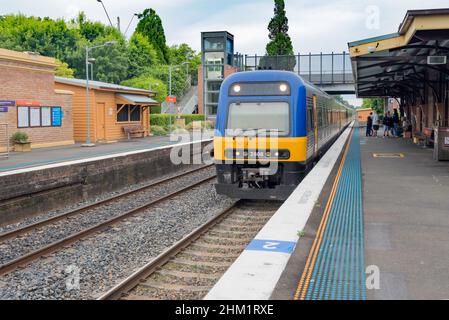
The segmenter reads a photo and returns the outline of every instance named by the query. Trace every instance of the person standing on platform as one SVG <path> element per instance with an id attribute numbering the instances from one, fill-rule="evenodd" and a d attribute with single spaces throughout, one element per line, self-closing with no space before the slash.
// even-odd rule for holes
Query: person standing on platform
<path id="1" fill-rule="evenodd" d="M 372 136 L 373 122 L 373 117 L 372 119 L 373 113 L 371 112 L 367 119 L 367 123 L 366 134 L 367 137 Z"/>
<path id="2" fill-rule="evenodd" d="M 378 137 L 378 132 L 380 123 L 379 122 L 379 117 L 376 111 L 375 110 L 372 118 L 373 124 L 373 135 L 374 137 Z"/>
<path id="3" fill-rule="evenodd" d="M 395 137 L 399 137 L 399 126 L 400 120 L 399 116 L 398 111 L 397 109 L 394 109 L 394 113 L 392 118 L 393 122 L 393 132 Z"/>
<path id="4" fill-rule="evenodd" d="M 384 135 L 382 136 L 387 137 L 385 136 L 389 137 L 390 135 L 390 126 L 391 120 L 392 120 L 390 115 L 390 111 L 388 111 L 385 115 L 383 120 L 384 130 Z"/>

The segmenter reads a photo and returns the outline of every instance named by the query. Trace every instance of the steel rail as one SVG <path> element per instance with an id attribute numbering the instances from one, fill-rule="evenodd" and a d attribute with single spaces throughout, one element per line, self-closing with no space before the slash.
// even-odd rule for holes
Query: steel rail
<path id="1" fill-rule="evenodd" d="M 163 196 L 144 205 L 140 206 L 108 220 L 91 227 L 65 238 L 10 261 L 0 266 L 0 276 L 4 275 L 37 259 L 46 255 L 48 255 L 62 248 L 72 244 L 95 233 L 103 231 L 109 227 L 119 222 L 153 206 L 169 199 L 184 192 L 191 190 L 193 188 L 208 182 L 216 178 L 216 174 L 200 181 L 178 190 L 167 195 Z"/>
<path id="2" fill-rule="evenodd" d="M 242 201 L 238 201 L 221 212 L 216 216 L 195 230 L 158 256 L 146 265 L 138 270 L 130 276 L 103 295 L 96 300 L 118 300 L 133 289 L 157 270 L 184 249 L 190 245 L 231 214 L 239 205 Z"/>
<path id="3" fill-rule="evenodd" d="M 176 176 L 170 177 L 164 179 L 138 188 L 134 190 L 131 190 L 88 205 L 81 207 L 59 215 L 25 226 L 24 227 L 0 234 L 0 243 L 7 240 L 29 232 L 35 229 L 49 225 L 62 220 L 66 219 L 75 215 L 81 214 L 86 211 L 94 209 L 98 207 L 137 193 L 145 190 L 150 188 L 158 186 L 169 181 L 189 175 L 211 167 L 212 165 L 209 165 L 185 172 Z"/>

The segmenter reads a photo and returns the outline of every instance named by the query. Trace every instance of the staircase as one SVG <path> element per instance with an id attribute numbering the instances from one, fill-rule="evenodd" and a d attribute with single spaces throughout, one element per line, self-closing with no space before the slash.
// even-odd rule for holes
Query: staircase
<path id="1" fill-rule="evenodd" d="M 195 111 L 195 107 L 198 103 L 198 87 L 196 86 L 192 86 L 179 102 L 177 102 L 176 106 L 173 106 L 171 111 L 172 113 L 176 113 L 178 107 L 180 107 L 181 113 L 182 114 L 191 114 Z M 161 112 L 164 113 L 169 113 L 170 104 L 169 103 L 163 102 L 161 106 Z"/>

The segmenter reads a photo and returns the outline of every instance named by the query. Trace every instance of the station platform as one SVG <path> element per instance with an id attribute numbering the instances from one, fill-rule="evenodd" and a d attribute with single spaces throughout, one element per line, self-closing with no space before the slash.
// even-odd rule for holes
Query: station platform
<path id="1" fill-rule="evenodd" d="M 363 128 L 354 127 L 345 132 L 301 184 L 208 295 L 207 299 L 340 300 L 449 299 L 449 279 L 446 274 L 449 252 L 449 163 L 433 161 L 432 150 L 416 146 L 412 141 L 399 138 L 365 137 Z M 320 185 L 319 176 L 323 179 L 319 194 L 314 190 Z M 254 241 L 262 241 L 263 245 L 257 247 Z M 332 170 L 325 170 L 330 165 Z"/>
<path id="2" fill-rule="evenodd" d="M 147 151 L 152 149 L 174 145 L 179 143 L 179 141 L 170 141 L 170 137 L 166 136 L 154 136 L 138 139 L 123 140 L 112 143 L 99 143 L 94 147 L 84 148 L 81 143 L 68 146 L 45 148 L 35 149 L 30 152 L 14 152 L 10 153 L 9 158 L 4 158 L 0 159 L 0 173 L 5 174 L 26 168 L 35 168 L 41 166 L 61 163 L 78 160 L 85 160 L 98 157 L 113 156 L 136 151 Z M 214 133 L 206 133 L 204 136 L 211 140 Z"/>

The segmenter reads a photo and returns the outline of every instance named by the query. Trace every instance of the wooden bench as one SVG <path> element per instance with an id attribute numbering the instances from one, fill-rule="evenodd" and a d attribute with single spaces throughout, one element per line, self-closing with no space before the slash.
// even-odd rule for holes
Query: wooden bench
<path id="1" fill-rule="evenodd" d="M 125 134 L 127 134 L 129 140 L 132 134 L 142 134 L 142 138 L 143 136 L 144 138 L 145 130 L 141 124 L 137 124 L 133 125 L 127 125 L 123 127 Z"/>

